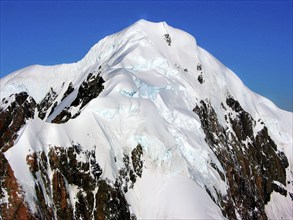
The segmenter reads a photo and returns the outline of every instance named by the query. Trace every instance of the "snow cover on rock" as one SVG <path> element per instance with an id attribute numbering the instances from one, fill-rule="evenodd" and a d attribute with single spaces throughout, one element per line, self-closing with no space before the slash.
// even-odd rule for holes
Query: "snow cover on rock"
<path id="1" fill-rule="evenodd" d="M 24 190 L 28 204 L 34 209 L 33 178 L 26 163 L 26 155 L 31 152 L 48 151 L 50 146 L 71 146 L 74 142 L 95 151 L 97 160 L 103 169 L 103 177 L 114 181 L 122 164 L 123 152 L 130 152 L 139 143 L 143 148 L 145 161 L 142 178 L 138 179 L 134 187 L 127 192 L 126 197 L 132 211 L 139 219 L 188 218 L 208 219 L 223 218 L 220 208 L 215 204 L 205 190 L 206 186 L 213 195 L 216 188 L 222 195 L 226 195 L 226 182 L 222 180 L 210 163 L 216 164 L 219 169 L 223 170 L 220 163 L 206 142 L 199 118 L 192 110 L 200 100 L 210 100 L 219 118 L 221 124 L 225 124 L 224 113 L 220 103 L 230 94 L 239 101 L 244 109 L 256 120 L 261 119 L 267 125 L 270 135 L 288 158 L 290 164 L 287 173 L 288 179 L 293 180 L 292 169 L 292 113 L 277 108 L 273 103 L 249 90 L 234 73 L 223 65 L 205 50 L 198 46 L 195 39 L 187 33 L 169 26 L 165 22 L 155 23 L 141 20 L 122 31 L 105 38 L 92 47 L 86 56 L 77 63 L 52 66 L 31 66 L 17 71 L 1 79 L 1 99 L 15 93 L 25 91 L 39 103 L 51 88 L 59 94 L 57 100 L 60 101 L 69 84 L 73 83 L 73 88 L 78 88 L 89 73 L 97 71 L 101 65 L 102 76 L 105 81 L 102 93 L 86 105 L 79 116 L 63 124 L 53 124 L 48 117 L 46 122 L 36 117 L 28 122 L 22 129 L 14 147 L 8 150 L 5 154 Z M 281 216 L 290 217 L 293 207 L 281 196 L 273 196 L 266 210 L 270 218 Z M 198 75 L 203 75 L 204 84 L 198 83 Z M 171 40 L 170 46 L 165 38 L 167 33 Z M 259 130 L 263 127 L 259 123 Z M 113 161 L 115 156 L 118 162 Z"/>

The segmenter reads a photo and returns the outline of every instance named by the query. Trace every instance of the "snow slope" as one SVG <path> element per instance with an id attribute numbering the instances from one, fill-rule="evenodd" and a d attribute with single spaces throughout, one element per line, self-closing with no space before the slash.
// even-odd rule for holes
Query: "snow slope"
<path id="1" fill-rule="evenodd" d="M 74 142 L 90 150 L 95 150 L 97 160 L 104 170 L 103 179 L 115 180 L 122 165 L 123 153 L 130 152 L 139 143 L 143 148 L 145 161 L 143 175 L 126 195 L 131 211 L 140 219 L 182 218 L 187 219 L 224 219 L 220 209 L 205 191 L 206 186 L 214 196 L 219 191 L 222 195 L 226 194 L 227 184 L 210 164 L 215 164 L 223 172 L 221 164 L 206 142 L 199 118 L 192 110 L 201 100 L 209 100 L 217 113 L 221 125 L 225 125 L 224 112 L 221 104 L 229 94 L 239 101 L 244 109 L 256 120 L 260 119 L 267 125 L 270 135 L 287 157 L 290 165 L 287 169 L 287 178 L 293 180 L 292 169 L 292 113 L 279 109 L 270 101 L 256 94 L 247 88 L 236 75 L 205 50 L 198 46 L 195 39 L 187 33 L 169 26 L 164 22 L 156 23 L 140 20 L 124 30 L 105 38 L 92 47 L 86 56 L 77 63 L 52 66 L 31 66 L 15 72 L 0 80 L 1 88 L 1 99 L 15 93 L 25 91 L 39 103 L 51 88 L 58 93 L 59 104 L 70 82 L 77 89 L 89 73 L 97 71 L 101 65 L 102 77 L 105 81 L 102 93 L 86 105 L 79 116 L 63 124 L 51 124 L 52 117 L 41 120 L 36 116 L 23 127 L 15 145 L 4 154 L 11 165 L 26 194 L 26 200 L 35 211 L 33 184 L 33 178 L 26 163 L 26 156 L 29 152 L 48 151 L 50 146 L 70 146 Z M 266 210 L 270 219 L 281 216 L 290 217 L 293 208 L 283 196 L 273 196 Z M 166 33 L 171 37 L 171 47 L 164 38 Z M 204 84 L 198 83 L 198 75 L 203 75 Z M 259 123 L 255 133 L 264 126 Z M 117 158 L 117 164 L 113 158 Z"/>

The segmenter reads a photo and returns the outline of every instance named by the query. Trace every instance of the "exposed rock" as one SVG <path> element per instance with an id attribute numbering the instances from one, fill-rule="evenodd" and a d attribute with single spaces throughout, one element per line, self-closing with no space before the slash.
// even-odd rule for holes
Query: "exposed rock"
<path id="1" fill-rule="evenodd" d="M 200 71 L 202 70 L 202 65 L 200 64 L 197 65 L 197 70 Z"/>
<path id="2" fill-rule="evenodd" d="M 166 42 L 168 45 L 169 46 L 171 46 L 171 38 L 169 34 L 164 34 L 164 38 Z"/>
<path id="3" fill-rule="evenodd" d="M 141 145 L 140 144 L 135 148 L 134 148 L 131 154 L 131 157 L 134 170 L 136 174 L 140 177 L 141 177 L 143 168 L 143 162 L 141 156 L 142 158 L 143 152 Z"/>
<path id="4" fill-rule="evenodd" d="M 264 207 L 270 199 L 270 195 L 273 190 L 285 196 L 285 191 L 273 183 L 276 181 L 285 184 L 286 180 L 285 169 L 288 165 L 288 161 L 283 152 L 277 151 L 276 145 L 269 135 L 266 126 L 254 137 L 253 130 L 255 123 L 254 119 L 241 106 L 239 102 L 228 96 L 226 104 L 230 107 L 230 111 L 234 111 L 233 117 L 227 112 L 226 119 L 233 129 L 234 133 L 226 130 L 219 122 L 216 114 L 213 108 L 208 101 L 201 101 L 199 105 L 194 110 L 198 115 L 201 121 L 201 124 L 206 136 L 206 140 L 210 147 L 218 158 L 226 172 L 225 175 L 229 188 L 227 189 L 228 195 L 224 198 L 213 198 L 221 208 L 224 215 L 230 219 L 236 219 L 236 212 L 244 219 L 267 219 Z M 225 110 L 229 111 L 225 106 Z"/>
<path id="5" fill-rule="evenodd" d="M 5 220 L 14 219 L 35 219 L 35 217 L 30 211 L 23 197 L 22 191 L 14 175 L 14 173 L 4 155 L 4 154 L 0 152 L 0 168 L 1 166 L 0 173 L 0 207 L 1 219 Z"/>
<path id="6" fill-rule="evenodd" d="M 119 170 L 119 176 L 117 180 L 116 181 L 115 185 L 120 188 L 126 193 L 127 192 L 129 188 L 133 188 L 134 185 L 137 179 L 137 178 L 142 176 L 143 166 L 143 162 L 142 158 L 143 154 L 142 146 L 139 144 L 132 150 L 131 155 L 131 161 L 129 155 L 125 154 L 124 155 L 123 160 L 124 166 L 123 168 Z"/>
<path id="7" fill-rule="evenodd" d="M 198 80 L 200 84 L 203 84 L 204 82 L 203 75 L 201 73 L 198 77 Z"/>
<path id="8" fill-rule="evenodd" d="M 68 121 L 69 119 L 77 117 L 80 113 L 80 111 L 86 104 L 99 95 L 104 88 L 103 84 L 104 82 L 103 78 L 101 77 L 100 76 L 101 71 L 100 71 L 96 73 L 90 73 L 87 78 L 87 79 L 83 81 L 83 82 L 79 88 L 77 96 L 73 101 L 69 107 L 67 107 L 58 115 L 51 121 L 54 123 L 64 123 Z M 71 108 L 78 108 L 78 112 L 72 115 L 71 112 Z M 66 93 L 70 93 L 72 87 L 69 86 Z"/>
<path id="9" fill-rule="evenodd" d="M 50 88 L 50 90 L 46 95 L 41 102 L 37 104 L 37 108 L 39 112 L 38 115 L 40 119 L 44 119 L 45 118 L 49 108 L 53 105 L 53 106 L 49 115 L 48 116 L 52 113 L 57 104 L 57 102 L 53 103 L 57 97 L 59 95 L 52 89 L 54 88 Z M 52 104 L 54 103 L 54 105 Z"/>
<path id="10" fill-rule="evenodd" d="M 95 186 L 94 175 L 91 175 L 90 168 L 91 165 L 90 160 L 95 161 L 91 163 L 97 163 L 93 158 L 94 152 L 86 152 L 86 157 L 87 161 L 85 162 L 78 161 L 77 158 L 78 154 L 75 149 L 75 146 L 67 148 L 57 147 L 51 148 L 48 155 L 49 157 L 49 163 L 52 170 L 59 170 L 69 183 L 81 187 L 86 191 L 90 191 L 94 190 Z M 99 171 L 100 175 L 103 172 L 100 169 Z M 98 180 L 99 175 L 95 175 Z M 95 170 L 96 174 L 98 171 Z"/>
<path id="11" fill-rule="evenodd" d="M 97 191 L 96 198 L 96 207 L 94 215 L 96 219 L 113 219 L 117 220 L 124 219 L 130 219 L 130 214 L 128 205 L 124 196 L 120 189 L 116 187 L 113 187 L 110 185 L 104 180 L 100 180 L 98 184 L 99 186 L 98 193 Z"/>
<path id="12" fill-rule="evenodd" d="M 130 215 L 129 208 L 123 193 L 122 179 L 120 176 L 114 183 L 101 179 L 102 169 L 96 161 L 94 151 L 83 151 L 80 145 L 75 145 L 66 148 L 62 147 L 51 147 L 47 155 L 43 152 L 33 153 L 27 156 L 27 163 L 35 180 L 35 186 L 37 213 L 35 213 L 36 217 L 42 219 L 120 219 L 130 219 Z M 70 189 L 69 185 L 76 187 L 77 191 L 75 195 L 75 203 L 72 204 L 70 197 Z M 124 158 L 126 176 L 129 175 L 130 165 L 129 157 Z M 141 147 L 140 144 L 137 148 L 139 152 L 133 154 L 135 155 L 141 155 L 140 151 Z M 53 201 L 53 204 L 47 204 L 45 198 L 51 198 L 47 201 Z M 77 158 L 82 155 L 85 161 L 79 161 Z M 48 172 L 53 172 L 52 179 L 49 178 Z M 132 215 L 132 219 L 135 219 L 135 215 Z M 131 172 L 136 176 L 134 171 Z M 122 175 L 123 178 L 127 177 Z"/>
<path id="13" fill-rule="evenodd" d="M 69 194 L 67 190 L 65 179 L 62 174 L 57 170 L 55 170 L 53 176 L 52 182 L 53 194 L 53 199 L 56 211 L 57 216 L 61 219 L 73 219 L 73 213 L 71 205 L 69 198 Z"/>
<path id="14" fill-rule="evenodd" d="M 71 81 L 66 91 L 63 95 L 62 99 L 60 100 L 62 101 L 70 94 L 74 91 L 74 89 Z"/>
<path id="15" fill-rule="evenodd" d="M 75 218 L 78 219 L 92 219 L 93 215 L 94 203 L 95 203 L 94 199 L 94 195 L 92 192 L 84 193 L 81 191 L 80 190 L 77 194 L 77 201 L 75 205 L 75 210 L 76 208 L 75 214 Z"/>
<path id="16" fill-rule="evenodd" d="M 32 97 L 28 96 L 28 94 L 24 92 L 17 94 L 13 95 L 15 100 L 5 109 L 0 109 L 0 150 L 3 152 L 7 151 L 11 147 L 13 146 L 14 141 L 18 135 L 17 133 L 27 120 L 34 117 L 35 107 L 36 109 L 36 103 Z"/>
<path id="17" fill-rule="evenodd" d="M 255 121 L 252 118 L 247 112 L 243 110 L 238 101 L 233 99 L 232 97 L 228 97 L 226 101 L 227 105 L 233 109 L 238 115 L 239 116 L 235 119 L 231 119 L 230 117 L 230 120 L 232 124 L 233 129 L 237 136 L 239 140 L 246 140 L 249 136 L 249 138 L 253 139 L 253 126 L 255 125 Z"/>

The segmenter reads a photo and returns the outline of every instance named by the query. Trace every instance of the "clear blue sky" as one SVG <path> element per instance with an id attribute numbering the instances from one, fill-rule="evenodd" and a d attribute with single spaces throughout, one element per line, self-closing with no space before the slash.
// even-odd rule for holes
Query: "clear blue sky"
<path id="1" fill-rule="evenodd" d="M 75 62 L 81 59 L 94 44 L 107 35 L 117 32 L 132 24 L 137 20 L 142 18 L 152 21 L 166 21 L 169 25 L 186 31 L 195 36 L 199 45 L 214 55 L 225 65 L 234 71 L 244 82 L 252 90 L 270 99 L 281 108 L 292 111 L 292 0 L 288 1 L 277 0 L 273 1 L 129 1 L 11 1 L 1 1 L 1 77 L 18 69 L 35 64 L 49 65 Z"/>

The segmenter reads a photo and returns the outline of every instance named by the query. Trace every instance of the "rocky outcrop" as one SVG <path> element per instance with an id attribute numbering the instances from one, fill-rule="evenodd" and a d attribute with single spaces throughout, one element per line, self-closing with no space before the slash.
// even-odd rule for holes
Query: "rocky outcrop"
<path id="1" fill-rule="evenodd" d="M 5 220 L 14 219 L 20 219 L 24 220 L 35 219 L 35 217 L 30 211 L 27 204 L 24 200 L 23 193 L 14 175 L 14 173 L 4 155 L 1 151 L 0 153 L 0 168 L 1 166 L 0 173 L 0 207 L 1 219 Z"/>
<path id="2" fill-rule="evenodd" d="M 0 151 L 4 152 L 8 150 L 9 148 L 13 146 L 14 141 L 18 135 L 17 133 L 20 129 L 26 122 L 26 120 L 34 117 L 35 108 L 36 108 L 36 101 L 25 92 L 23 92 L 11 96 L 10 99 L 14 100 L 4 109 L 0 109 Z M 9 101 L 4 98 L 2 101 L 3 104 Z"/>
<path id="3" fill-rule="evenodd" d="M 72 82 L 71 81 L 67 89 L 63 95 L 62 99 L 60 100 L 63 101 L 67 96 L 68 98 L 68 95 L 72 93 L 74 90 Z"/>
<path id="4" fill-rule="evenodd" d="M 76 98 L 72 101 L 71 105 L 67 107 L 51 121 L 54 123 L 64 123 L 68 121 L 69 119 L 77 117 L 80 113 L 81 109 L 90 101 L 98 96 L 104 88 L 103 84 L 104 82 L 103 78 L 101 76 L 100 78 L 101 71 L 99 70 L 98 72 L 90 73 L 87 78 L 83 81 L 78 90 L 78 93 Z M 73 91 L 69 84 L 68 90 L 65 93 L 63 98 L 67 96 Z M 78 109 L 73 112 L 77 112 L 73 114 L 72 115 L 71 110 L 75 108 L 77 108 Z"/>
<path id="5" fill-rule="evenodd" d="M 119 176 L 116 181 L 115 185 L 120 188 L 126 193 L 129 189 L 129 188 L 133 188 L 134 185 L 138 177 L 140 178 L 142 176 L 143 166 L 144 161 L 143 160 L 143 152 L 142 147 L 139 143 L 131 152 L 131 156 L 127 154 L 124 154 L 123 160 L 124 166 L 119 171 Z"/>
<path id="6" fill-rule="evenodd" d="M 143 154 L 143 150 L 141 145 L 139 143 L 136 148 L 135 147 L 131 153 L 132 164 L 134 169 L 134 171 L 137 175 L 137 176 L 141 177 L 142 176 L 143 164 L 142 158 Z"/>
<path id="7" fill-rule="evenodd" d="M 9 97 L 10 100 L 14 100 L 4 109 L 0 109 L 0 178 L 0 211 L 2 219 L 34 219 L 33 215 L 30 211 L 27 204 L 24 200 L 24 195 L 21 188 L 18 183 L 13 171 L 10 165 L 4 155 L 5 150 L 6 151 L 14 145 L 14 142 L 18 136 L 18 132 L 25 124 L 28 119 L 33 118 L 35 113 L 36 103 L 33 98 L 29 96 L 25 92 L 21 92 L 23 93 L 16 94 Z M 9 101 L 4 98 L 1 102 L 7 105 Z"/>
<path id="8" fill-rule="evenodd" d="M 120 189 L 116 187 L 112 187 L 111 185 L 104 180 L 100 180 L 98 183 L 99 187 L 98 186 L 98 191 L 96 195 L 96 207 L 97 207 L 94 212 L 94 214 L 95 218 L 99 220 L 106 219 L 113 219 L 117 220 L 122 219 L 130 219 L 129 205 L 128 205 L 123 193 L 122 193 Z"/>
<path id="9" fill-rule="evenodd" d="M 37 104 L 38 113 L 38 117 L 41 119 L 44 119 L 48 113 L 48 116 L 53 112 L 55 107 L 56 107 L 57 103 L 58 102 L 54 102 L 58 95 L 53 89 L 54 88 L 50 88 L 50 90 L 46 95 L 41 102 Z M 49 113 L 48 111 L 51 107 L 51 111 Z"/>
<path id="10" fill-rule="evenodd" d="M 274 191 L 286 196 L 286 190 L 277 188 L 275 182 L 279 182 L 286 186 L 286 177 L 285 170 L 288 166 L 288 161 L 283 152 L 277 150 L 277 146 L 268 134 L 268 130 L 265 126 L 254 136 L 255 121 L 248 112 L 243 109 L 238 101 L 229 96 L 226 101 L 226 105 L 222 103 L 222 107 L 226 110 L 227 114 L 225 116 L 226 121 L 232 130 L 222 126 L 219 122 L 216 113 L 211 105 L 208 101 L 201 101 L 199 105 L 193 111 L 198 114 L 201 124 L 206 136 L 206 141 L 217 157 L 225 171 L 224 175 L 219 173 L 228 184 L 227 195 L 226 197 L 213 198 L 221 208 L 224 215 L 230 219 L 236 219 L 240 217 L 243 219 L 267 219 L 264 207 L 270 199 L 270 194 Z M 220 171 L 215 167 L 218 172 Z"/>
<path id="11" fill-rule="evenodd" d="M 141 145 L 137 145 L 130 154 L 124 154 L 124 167 L 119 171 L 119 175 L 114 183 L 106 179 L 100 178 L 103 172 L 95 157 L 95 150 L 87 151 L 79 145 L 73 145 L 69 147 L 62 147 L 58 146 L 50 147 L 48 154 L 44 152 L 33 153 L 27 156 L 27 163 L 35 180 L 35 189 L 37 213 L 35 213 L 36 218 L 45 219 L 136 219 L 135 215 L 130 215 L 129 206 L 124 195 L 129 188 L 133 187 L 137 178 L 141 177 L 142 173 L 143 159 L 142 160 L 143 153 Z M 77 158 L 84 158 L 82 161 Z"/>

